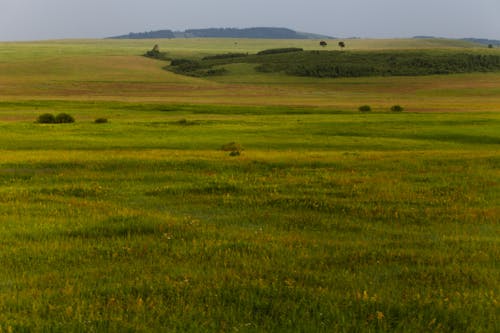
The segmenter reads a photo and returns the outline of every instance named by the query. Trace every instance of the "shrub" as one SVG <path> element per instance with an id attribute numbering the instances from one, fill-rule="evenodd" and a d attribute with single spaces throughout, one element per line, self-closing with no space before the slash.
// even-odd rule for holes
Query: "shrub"
<path id="1" fill-rule="evenodd" d="M 209 60 L 228 59 L 239 58 L 248 56 L 248 53 L 228 53 L 224 54 L 219 54 L 208 56 L 203 57 L 202 60 Z"/>
<path id="2" fill-rule="evenodd" d="M 361 112 L 369 112 L 371 111 L 371 107 L 368 105 L 365 105 L 361 106 L 357 109 Z"/>
<path id="3" fill-rule="evenodd" d="M 296 52 L 300 52 L 304 50 L 301 48 L 296 48 L 290 47 L 292 48 L 280 48 L 264 50 L 257 53 L 257 55 L 276 54 L 285 53 Z"/>
<path id="4" fill-rule="evenodd" d="M 241 144 L 234 142 L 229 142 L 231 143 L 224 144 L 220 149 L 223 151 L 240 152 L 244 149 L 243 148 L 241 145 Z"/>
<path id="5" fill-rule="evenodd" d="M 395 105 L 391 107 L 391 111 L 396 112 L 401 112 L 405 109 L 401 106 L 399 105 Z"/>
<path id="6" fill-rule="evenodd" d="M 150 58 L 152 58 L 162 60 L 169 60 L 166 53 L 164 52 L 160 52 L 159 46 L 157 45 L 155 45 L 152 50 L 148 51 L 143 55 Z"/>
<path id="7" fill-rule="evenodd" d="M 55 118 L 55 123 L 74 123 L 75 121 L 75 119 L 70 115 L 66 113 L 59 113 Z"/>
<path id="8" fill-rule="evenodd" d="M 45 124 L 52 124 L 56 122 L 54 115 L 49 113 L 44 113 L 46 114 L 43 114 L 38 117 L 36 122 L 38 123 Z"/>
<path id="9" fill-rule="evenodd" d="M 199 63 L 198 62 L 194 60 L 181 58 L 182 59 L 172 59 L 170 65 L 173 66 L 181 66 L 190 67 L 194 67 L 198 68 L 199 67 Z"/>
<path id="10" fill-rule="evenodd" d="M 188 120 L 184 118 L 182 119 L 181 119 L 175 122 L 175 124 L 176 124 L 184 126 L 196 125 L 197 124 L 196 121 L 194 121 Z"/>
<path id="11" fill-rule="evenodd" d="M 106 123 L 108 122 L 107 118 L 98 118 L 96 119 L 95 119 L 94 123 L 99 124 Z"/>
<path id="12" fill-rule="evenodd" d="M 216 69 L 209 69 L 202 73 L 201 73 L 202 75 L 200 76 L 214 76 L 223 75 L 227 73 L 227 70 L 224 68 L 218 68 Z"/>

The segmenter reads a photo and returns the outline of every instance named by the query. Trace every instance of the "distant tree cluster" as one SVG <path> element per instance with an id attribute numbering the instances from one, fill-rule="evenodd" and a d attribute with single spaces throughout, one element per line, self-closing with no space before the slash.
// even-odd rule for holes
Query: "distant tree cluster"
<path id="1" fill-rule="evenodd" d="M 324 77 L 336 78 L 341 77 L 390 76 L 412 76 L 461 73 L 500 71 L 500 55 L 492 54 L 416 51 L 384 51 L 358 52 L 330 51 L 326 52 L 314 51 L 304 51 L 300 48 L 280 48 L 261 51 L 252 55 L 232 53 L 209 56 L 198 60 L 192 59 L 174 59 L 166 69 L 181 74 L 193 76 L 207 76 L 224 74 L 226 70 L 221 66 L 229 64 L 242 63 L 255 64 L 254 68 L 258 71 L 267 73 L 280 72 L 295 76 Z M 339 42 L 340 47 L 345 47 L 345 42 Z"/>
<path id="2" fill-rule="evenodd" d="M 284 53 L 299 52 L 303 51 L 303 49 L 301 48 L 296 48 L 292 47 L 290 48 L 283 48 L 269 49 L 258 52 L 257 55 L 261 55 L 278 54 Z"/>
<path id="3" fill-rule="evenodd" d="M 183 31 L 179 31 L 163 30 L 138 33 L 130 33 L 125 35 L 110 37 L 112 39 L 147 39 L 170 38 L 247 38 L 270 39 L 308 39 L 331 38 L 333 37 L 311 33 L 297 32 L 287 28 L 265 27 L 256 27 L 252 28 L 245 28 L 241 29 L 237 28 L 219 28 L 197 29 L 190 29 Z"/>
<path id="4" fill-rule="evenodd" d="M 274 61 L 267 63 L 262 63 L 257 69 L 264 72 L 277 72 L 282 71 L 290 75 L 320 77 L 351 77 L 374 76 L 403 76 L 481 72 L 496 71 L 500 70 L 500 56 L 496 55 L 464 54 L 437 54 L 418 52 L 413 53 L 409 52 L 366 52 L 362 53 L 346 52 L 335 52 L 321 53 L 307 52 L 299 59 L 281 59 L 281 62 Z"/>
<path id="5" fill-rule="evenodd" d="M 145 53 L 144 56 L 151 58 L 162 60 L 169 60 L 166 53 L 165 52 L 161 52 L 158 44 L 155 44 L 153 48 Z"/>
<path id="6" fill-rule="evenodd" d="M 305 38 L 293 30 L 285 28 L 276 28 L 259 27 L 255 28 L 247 28 L 243 29 L 231 28 L 221 28 L 199 29 L 190 29 L 185 31 L 185 32 L 194 36 L 202 38 L 206 37 L 213 38 L 252 38 L 275 39 L 298 39 Z"/>
<path id="7" fill-rule="evenodd" d="M 126 35 L 125 35 L 110 37 L 110 39 L 148 39 L 169 38 L 175 38 L 173 31 L 169 30 L 161 30 L 157 31 L 151 31 L 147 32 L 135 33 L 132 32 Z"/>
<path id="8" fill-rule="evenodd" d="M 212 68 L 212 64 L 211 64 L 206 61 L 201 61 L 189 59 L 173 59 L 170 64 L 171 65 L 165 68 L 176 73 L 195 77 L 199 77 L 216 76 L 224 74 L 228 71 L 224 68 Z"/>
<path id="9" fill-rule="evenodd" d="M 208 56 L 203 57 L 202 60 L 211 60 L 224 59 L 228 59 L 239 58 L 248 56 L 248 53 L 226 53 L 224 54 L 219 54 Z"/>

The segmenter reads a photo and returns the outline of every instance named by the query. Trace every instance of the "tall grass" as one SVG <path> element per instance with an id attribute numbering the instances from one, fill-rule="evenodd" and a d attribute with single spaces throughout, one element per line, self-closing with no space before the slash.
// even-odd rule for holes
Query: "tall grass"
<path id="1" fill-rule="evenodd" d="M 354 112 L 333 113 L 314 109 L 239 107 L 233 114 L 230 107 L 112 103 L 51 102 L 0 104 L 0 245 L 0 327 L 5 331 L 194 331 L 293 331 L 297 332 L 368 331 L 471 331 L 498 332 L 498 248 L 500 118 L 494 113 L 418 114 L 393 112 L 362 114 Z M 41 111 L 69 109 L 78 122 L 64 126 L 36 124 L 32 122 Z M 246 148 L 239 157 L 231 157 L 219 147 L 234 140 Z M 20 109 L 27 119 L 12 121 L 11 111 Z M 106 116 L 111 122 L 97 126 L 93 122 L 97 116 Z M 196 125 L 179 126 L 179 118 Z"/>

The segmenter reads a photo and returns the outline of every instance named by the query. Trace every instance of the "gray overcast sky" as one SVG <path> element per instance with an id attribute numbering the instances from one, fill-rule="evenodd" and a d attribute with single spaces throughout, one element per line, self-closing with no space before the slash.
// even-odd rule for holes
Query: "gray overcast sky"
<path id="1" fill-rule="evenodd" d="M 338 37 L 371 37 L 375 38 L 396 37 L 411 37 L 417 35 L 430 35 L 444 37 L 476 37 L 500 39 L 500 0 L 294 0 L 185 0 L 181 1 L 159 0 L 0 0 L 0 40 L 29 40 L 67 38 L 98 38 L 129 33 L 163 29 L 182 30 L 189 28 L 228 27 L 251 27 L 262 26 L 285 27 L 300 31 L 326 34 Z"/>

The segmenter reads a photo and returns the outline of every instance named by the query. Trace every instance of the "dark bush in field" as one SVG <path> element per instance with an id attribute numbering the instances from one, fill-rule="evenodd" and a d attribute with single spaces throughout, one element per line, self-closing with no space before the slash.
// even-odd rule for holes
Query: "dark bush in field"
<path id="1" fill-rule="evenodd" d="M 182 119 L 181 119 L 175 122 L 175 124 L 179 125 L 186 126 L 196 125 L 198 123 L 195 121 L 188 120 L 184 118 Z"/>
<path id="2" fill-rule="evenodd" d="M 155 59 L 164 60 L 168 60 L 167 54 L 164 52 L 160 52 L 159 46 L 157 45 L 155 45 L 152 50 L 148 51 L 144 54 L 144 56 Z"/>
<path id="3" fill-rule="evenodd" d="M 233 157 L 240 156 L 242 151 L 244 150 L 241 144 L 235 142 L 231 142 L 222 146 L 221 149 L 223 151 L 230 151 L 229 156 Z"/>
<path id="4" fill-rule="evenodd" d="M 215 69 L 209 69 L 200 73 L 200 76 L 214 76 L 223 75 L 227 73 L 227 70 L 224 68 L 217 68 Z"/>
<path id="5" fill-rule="evenodd" d="M 227 59 L 240 58 L 248 56 L 248 53 L 228 53 L 224 54 L 220 54 L 209 56 L 202 58 L 202 60 L 210 60 Z"/>
<path id="6" fill-rule="evenodd" d="M 176 73 L 190 75 L 195 72 L 203 68 L 203 64 L 199 61 L 188 59 L 175 59 L 171 61 L 170 68 L 174 68 L 171 70 Z"/>
<path id="7" fill-rule="evenodd" d="M 186 59 L 175 59 L 171 61 L 171 65 L 165 68 L 176 73 L 186 75 L 197 77 L 201 77 L 221 75 L 226 73 L 228 71 L 224 68 L 212 68 L 212 64 L 201 61 Z"/>
<path id="8" fill-rule="evenodd" d="M 199 64 L 197 61 L 189 59 L 181 58 L 177 59 L 172 59 L 170 65 L 173 66 L 191 66 L 195 67 L 199 65 Z"/>
<path id="9" fill-rule="evenodd" d="M 98 124 L 107 123 L 108 121 L 108 119 L 106 118 L 99 118 L 95 119 L 94 123 Z"/>
<path id="10" fill-rule="evenodd" d="M 373 67 L 368 65 L 360 64 L 305 64 L 303 65 L 299 65 L 292 67 L 285 72 L 288 74 L 301 76 L 324 77 L 330 77 L 334 78 L 341 77 L 352 77 L 371 76 L 376 74 L 377 70 Z"/>
<path id="11" fill-rule="evenodd" d="M 278 54 L 282 53 L 299 52 L 303 51 L 303 49 L 301 48 L 278 48 L 274 49 L 270 49 L 261 51 L 257 53 L 257 55 L 261 55 Z"/>
<path id="12" fill-rule="evenodd" d="M 74 117 L 66 113 L 59 113 L 55 118 L 55 123 L 74 123 L 75 121 Z"/>
<path id="13" fill-rule="evenodd" d="M 401 106 L 399 105 L 395 105 L 391 107 L 391 111 L 396 112 L 401 112 L 405 109 Z"/>
<path id="14" fill-rule="evenodd" d="M 55 116 L 54 115 L 49 113 L 45 113 L 45 114 L 40 115 L 37 119 L 36 123 L 45 124 L 52 124 L 56 122 Z"/>
<path id="15" fill-rule="evenodd" d="M 368 105 L 365 105 L 361 106 L 357 109 L 361 112 L 370 112 L 372 110 L 370 106 Z"/>

